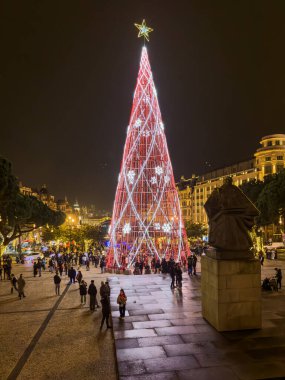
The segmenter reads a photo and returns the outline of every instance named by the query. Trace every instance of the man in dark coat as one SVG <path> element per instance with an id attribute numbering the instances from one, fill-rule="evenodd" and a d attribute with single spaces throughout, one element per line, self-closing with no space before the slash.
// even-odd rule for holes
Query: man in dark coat
<path id="1" fill-rule="evenodd" d="M 101 322 L 100 329 L 102 329 L 104 322 L 105 320 L 106 322 L 107 328 L 111 328 L 111 326 L 109 324 L 110 306 L 110 303 L 109 298 L 106 294 L 101 300 L 102 308 L 102 318 Z"/>
<path id="2" fill-rule="evenodd" d="M 76 275 L 76 271 L 72 266 L 69 271 L 68 275 L 70 279 L 70 285 L 72 282 L 75 283 Z"/>
<path id="3" fill-rule="evenodd" d="M 196 275 L 196 271 L 197 261 L 197 257 L 195 253 L 194 252 L 193 259 L 193 269 L 194 275 Z"/>
<path id="4" fill-rule="evenodd" d="M 58 274 L 58 273 L 57 271 L 54 277 L 55 290 L 56 294 L 56 295 L 60 295 L 60 285 L 61 279 Z"/>
<path id="5" fill-rule="evenodd" d="M 97 289 L 94 283 L 94 279 L 93 281 L 92 279 L 88 289 L 88 293 L 90 297 L 90 310 L 93 311 L 95 310 L 95 306 L 97 302 L 96 301 Z"/>
<path id="6" fill-rule="evenodd" d="M 176 274 L 175 272 L 175 268 L 172 264 L 169 269 L 169 271 L 171 278 L 172 282 L 171 280 L 171 286 L 169 287 L 174 288 L 175 288 L 175 278 Z"/>

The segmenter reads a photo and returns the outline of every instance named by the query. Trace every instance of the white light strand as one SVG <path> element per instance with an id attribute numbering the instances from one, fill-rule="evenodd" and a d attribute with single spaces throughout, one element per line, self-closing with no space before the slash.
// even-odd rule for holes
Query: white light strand
<path id="1" fill-rule="evenodd" d="M 162 227 L 162 230 L 166 233 L 170 233 L 171 231 L 171 224 L 169 223 L 164 223 Z"/>
<path id="2" fill-rule="evenodd" d="M 154 223 L 154 229 L 158 231 L 159 229 L 160 231 L 161 225 L 160 227 L 160 223 L 156 222 L 158 223 Z"/>
<path id="3" fill-rule="evenodd" d="M 123 233 L 124 235 L 130 233 L 131 232 L 131 228 L 130 223 L 125 223 L 124 227 L 123 228 Z"/>
<path id="4" fill-rule="evenodd" d="M 157 166 L 156 168 L 155 166 L 155 172 L 158 176 L 159 175 L 163 174 L 163 168 L 161 166 Z"/>
<path id="5" fill-rule="evenodd" d="M 142 122 L 140 118 L 138 118 L 135 123 L 134 126 L 135 128 L 139 128 L 141 126 Z"/>
<path id="6" fill-rule="evenodd" d="M 127 175 L 128 179 L 130 184 L 133 184 L 134 182 L 135 176 L 135 172 L 133 170 L 129 170 L 128 174 Z"/>

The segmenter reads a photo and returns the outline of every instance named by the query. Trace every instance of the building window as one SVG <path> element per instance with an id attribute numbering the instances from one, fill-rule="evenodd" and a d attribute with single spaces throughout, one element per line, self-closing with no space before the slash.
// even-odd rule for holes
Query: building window
<path id="1" fill-rule="evenodd" d="M 277 173 L 281 172 L 284 168 L 284 166 L 282 165 L 276 165 L 276 171 Z"/>
<path id="2" fill-rule="evenodd" d="M 275 143 L 275 145 L 280 145 L 280 141 L 278 140 L 276 140 Z"/>
<path id="3" fill-rule="evenodd" d="M 259 160 L 257 158 L 256 164 L 257 162 L 257 166 L 259 164 Z"/>
<path id="4" fill-rule="evenodd" d="M 283 160 L 283 156 L 277 156 L 277 160 Z"/>
<path id="5" fill-rule="evenodd" d="M 271 157 L 266 157 L 265 160 L 267 161 L 271 161 Z"/>
<path id="6" fill-rule="evenodd" d="M 268 141 L 267 144 L 267 146 L 272 146 L 272 141 Z"/>
<path id="7" fill-rule="evenodd" d="M 264 173 L 265 175 L 272 174 L 272 166 L 270 165 L 266 165 L 264 168 Z"/>

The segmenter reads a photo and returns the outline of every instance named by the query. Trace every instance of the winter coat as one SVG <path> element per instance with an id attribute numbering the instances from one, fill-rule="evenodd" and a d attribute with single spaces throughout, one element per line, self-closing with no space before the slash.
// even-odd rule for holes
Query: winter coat
<path id="1" fill-rule="evenodd" d="M 90 284 L 88 290 L 88 294 L 91 296 L 96 296 L 97 294 L 97 289 L 95 285 L 94 284 Z"/>
<path id="2" fill-rule="evenodd" d="M 80 289 L 80 295 L 83 296 L 81 295 L 86 295 L 87 293 L 87 285 L 85 283 L 81 283 L 80 286 L 79 291 Z"/>
<path id="3" fill-rule="evenodd" d="M 74 278 L 76 275 L 76 270 L 74 269 L 70 269 L 69 272 L 68 276 L 71 278 Z"/>
<path id="4" fill-rule="evenodd" d="M 61 278 L 56 274 L 54 277 L 54 284 L 60 284 L 61 280 Z"/>
<path id="5" fill-rule="evenodd" d="M 126 305 L 127 299 L 127 297 L 120 294 L 119 295 L 117 298 L 117 303 L 121 306 Z"/>
<path id="6" fill-rule="evenodd" d="M 76 278 L 79 283 L 81 282 L 83 277 L 82 273 L 79 273 L 78 271 Z"/>
<path id="7" fill-rule="evenodd" d="M 110 305 L 109 298 L 106 296 L 107 297 L 103 297 L 101 300 L 102 308 L 102 313 L 105 314 L 110 314 Z"/>
<path id="8" fill-rule="evenodd" d="M 25 286 L 25 281 L 24 279 L 20 277 L 18 280 L 18 291 L 23 291 L 23 290 Z"/>

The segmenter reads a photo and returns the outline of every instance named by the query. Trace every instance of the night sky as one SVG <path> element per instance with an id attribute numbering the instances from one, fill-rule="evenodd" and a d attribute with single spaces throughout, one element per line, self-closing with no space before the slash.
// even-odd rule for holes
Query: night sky
<path id="1" fill-rule="evenodd" d="M 139 64 L 142 43 L 133 24 L 145 18 L 148 25 L 155 29 L 150 36 L 148 51 L 157 90 L 171 158 L 176 179 L 210 171 L 206 161 L 215 168 L 250 158 L 258 146 L 260 138 L 265 135 L 285 132 L 285 1 L 190 0 L 114 1 L 31 0 L 21 1 L 6 0 L 2 2 L 0 17 L 1 33 L 0 88 L 1 122 L 0 154 L 12 161 L 15 173 L 25 185 L 39 187 L 44 183 L 57 198 L 68 197 L 72 202 L 77 198 L 80 204 L 95 204 L 99 209 L 112 208 Z"/>

